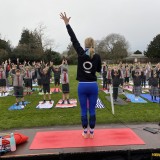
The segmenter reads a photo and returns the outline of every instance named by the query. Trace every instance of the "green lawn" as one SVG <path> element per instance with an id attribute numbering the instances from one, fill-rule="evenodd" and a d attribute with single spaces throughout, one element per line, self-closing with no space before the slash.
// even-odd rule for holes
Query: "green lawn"
<path id="1" fill-rule="evenodd" d="M 43 110 L 37 109 L 35 108 L 39 101 L 43 99 L 43 96 L 37 95 L 38 92 L 34 92 L 33 95 L 27 96 L 24 98 L 28 101 L 32 103 L 28 104 L 24 110 L 10 111 L 8 109 L 15 101 L 15 97 L 9 96 L 4 98 L 0 98 L 0 130 L 3 130 L 17 128 L 24 128 L 39 127 L 45 126 L 68 125 L 81 125 L 80 116 L 80 107 L 78 102 L 78 107 L 74 108 L 65 109 L 61 109 L 55 108 Z M 99 97 L 106 106 L 104 109 L 97 109 L 97 124 L 117 123 L 121 123 L 121 121 L 127 123 L 138 122 L 136 123 L 147 122 L 156 122 L 160 121 L 160 105 L 158 104 L 148 102 L 147 104 L 138 104 L 128 103 L 130 104 L 125 106 L 121 106 L 115 105 L 115 117 L 111 113 L 111 106 L 109 102 L 105 98 L 106 94 L 99 90 Z M 78 83 L 76 80 L 76 66 L 69 66 L 70 89 L 70 98 L 77 98 L 77 87 Z M 57 94 L 52 94 L 52 98 L 56 104 L 62 96 L 62 92 Z M 100 83 L 100 79 L 98 82 Z"/>

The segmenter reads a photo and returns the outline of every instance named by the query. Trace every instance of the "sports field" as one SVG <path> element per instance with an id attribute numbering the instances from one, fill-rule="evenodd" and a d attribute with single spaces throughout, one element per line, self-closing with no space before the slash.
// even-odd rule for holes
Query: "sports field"
<path id="1" fill-rule="evenodd" d="M 15 96 L 0 97 L 0 130 L 4 130 L 20 128 L 26 128 L 50 126 L 69 125 L 81 125 L 80 116 L 80 110 L 79 101 L 77 107 L 73 108 L 69 108 L 61 109 L 57 108 L 47 109 L 35 109 L 39 101 L 43 100 L 43 96 L 38 95 L 38 92 L 35 91 L 32 95 L 25 96 L 25 100 L 32 102 L 26 106 L 23 110 L 19 110 L 9 111 L 8 108 L 15 103 Z M 113 116 L 111 112 L 111 107 L 110 102 L 107 101 L 105 97 L 107 95 L 103 92 L 99 90 L 99 97 L 105 105 L 104 109 L 96 109 L 97 117 L 97 124 L 118 123 L 131 123 L 154 122 L 159 122 L 160 118 L 160 104 L 149 102 L 145 104 L 135 104 L 130 102 L 128 105 L 123 106 L 115 105 L 115 115 Z M 70 98 L 78 98 L 77 91 L 77 87 L 78 83 L 76 80 L 76 70 L 77 66 L 69 66 L 69 70 L 70 92 Z M 62 93 L 58 93 L 56 94 L 52 94 L 52 100 L 54 100 L 55 105 L 62 96 Z M 100 85 L 101 80 L 97 80 Z M 121 94 L 121 98 L 125 97 Z M 51 88 L 53 85 L 51 83 Z M 99 85 L 100 88 L 102 87 Z"/>

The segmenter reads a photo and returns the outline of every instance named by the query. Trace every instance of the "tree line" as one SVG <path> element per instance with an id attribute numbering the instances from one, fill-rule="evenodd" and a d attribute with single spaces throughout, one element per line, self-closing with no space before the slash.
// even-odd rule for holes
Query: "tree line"
<path id="1" fill-rule="evenodd" d="M 52 61 L 56 64 L 60 64 L 64 56 L 67 57 L 69 64 L 77 64 L 77 55 L 71 43 L 70 43 L 66 49 L 63 53 L 59 53 L 54 50 L 54 41 L 50 39 L 45 37 L 45 28 L 42 24 L 40 26 L 33 30 L 25 29 L 22 30 L 21 36 L 17 46 L 16 47 L 12 47 L 10 43 L 10 41 L 6 41 L 5 39 L 0 38 L 0 62 L 4 61 L 9 58 L 13 61 L 14 61 L 18 58 L 22 61 L 26 60 L 29 61 Z M 123 35 L 113 33 L 113 34 L 108 35 L 100 40 L 96 40 L 95 43 L 96 48 L 95 46 L 96 53 L 100 54 L 102 60 L 111 60 L 115 62 L 119 62 L 125 58 L 129 55 L 129 44 L 128 42 Z M 153 39 L 147 47 L 148 48 L 144 51 L 144 55 L 151 59 L 156 59 L 154 60 L 160 59 L 160 34 L 153 38 Z M 137 54 L 142 54 L 142 52 L 138 50 L 133 53 Z"/>

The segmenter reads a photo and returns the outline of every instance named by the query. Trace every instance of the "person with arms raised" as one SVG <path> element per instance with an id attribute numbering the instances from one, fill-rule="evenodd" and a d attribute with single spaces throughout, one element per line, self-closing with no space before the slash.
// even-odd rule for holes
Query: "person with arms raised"
<path id="1" fill-rule="evenodd" d="M 93 38 L 90 37 L 85 39 L 85 49 L 82 48 L 79 42 L 76 37 L 76 36 L 69 23 L 71 17 L 67 17 L 66 13 L 65 12 L 60 14 L 60 18 L 64 21 L 65 24 L 72 43 L 78 55 L 77 77 L 76 79 L 79 81 L 78 88 L 78 94 L 81 110 L 81 118 L 82 126 L 84 130 L 81 135 L 85 138 L 88 138 L 88 134 L 92 139 L 94 136 L 94 131 L 96 120 L 96 113 L 95 108 L 97 100 L 98 94 L 98 86 L 97 81 L 96 72 L 101 72 L 101 59 L 99 55 L 95 53 L 95 44 Z M 87 112 L 88 111 L 87 106 L 87 99 L 89 102 L 89 122 Z M 90 128 L 88 133 L 88 123 Z"/>

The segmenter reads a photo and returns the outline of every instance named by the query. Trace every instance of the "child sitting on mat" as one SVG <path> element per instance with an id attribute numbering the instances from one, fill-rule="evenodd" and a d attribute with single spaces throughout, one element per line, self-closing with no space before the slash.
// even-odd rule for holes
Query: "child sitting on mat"
<path id="1" fill-rule="evenodd" d="M 53 65 L 52 61 L 51 63 L 50 61 L 50 67 L 45 67 L 44 69 L 40 69 L 40 67 L 39 65 L 38 72 L 41 78 L 43 87 L 44 97 L 43 95 L 43 100 L 42 104 L 44 104 L 46 101 L 46 93 L 48 93 L 48 95 L 49 103 L 52 104 L 50 92 L 50 75 L 51 69 Z"/>
<path id="2" fill-rule="evenodd" d="M 62 75 L 61 75 L 62 89 L 63 94 L 62 97 L 62 104 L 66 103 L 65 102 L 66 99 L 67 101 L 67 103 L 70 104 L 69 97 L 69 82 L 68 69 L 62 65 Z"/>
<path id="3" fill-rule="evenodd" d="M 154 98 L 155 102 L 156 101 L 156 97 L 160 96 L 159 95 L 158 83 L 158 79 L 156 73 L 151 77 L 149 79 L 149 88 L 152 101 L 153 101 L 153 96 Z"/>
<path id="4" fill-rule="evenodd" d="M 141 79 L 141 75 L 140 77 L 139 72 L 135 72 L 135 77 L 133 79 L 133 92 L 135 96 L 135 99 L 137 102 L 138 98 L 142 92 Z"/>

